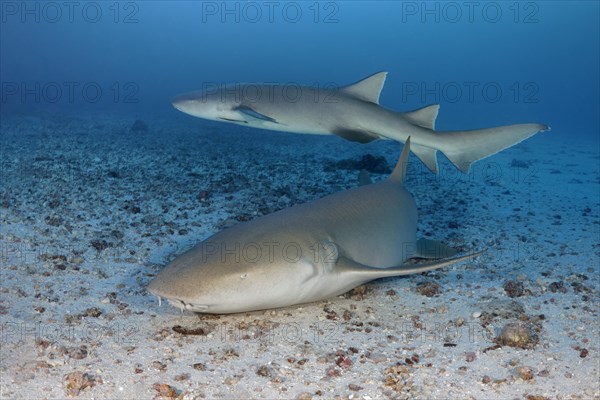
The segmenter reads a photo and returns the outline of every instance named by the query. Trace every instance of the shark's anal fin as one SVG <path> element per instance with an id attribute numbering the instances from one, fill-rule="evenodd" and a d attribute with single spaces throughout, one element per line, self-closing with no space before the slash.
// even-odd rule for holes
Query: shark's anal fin
<path id="1" fill-rule="evenodd" d="M 452 257 L 458 252 L 455 249 L 445 245 L 442 243 L 437 241 L 426 239 L 418 239 L 417 242 L 417 249 L 414 257 L 419 258 L 436 259 L 440 259 Z"/>
<path id="2" fill-rule="evenodd" d="M 437 153 L 436 149 L 416 144 L 413 144 L 411 147 L 412 152 L 426 165 L 429 170 L 436 174 L 438 173 Z"/>
<path id="3" fill-rule="evenodd" d="M 237 107 L 234 110 L 239 112 L 243 114 L 251 119 L 256 119 L 275 123 L 279 123 L 276 120 L 270 117 L 260 113 L 256 111 L 252 108 L 247 106 L 241 105 Z"/>
<path id="4" fill-rule="evenodd" d="M 341 129 L 333 129 L 332 133 L 345 139 L 351 141 L 362 143 L 368 143 L 375 140 L 379 138 L 378 135 L 363 131 L 357 130 L 344 129 L 340 128 Z"/>

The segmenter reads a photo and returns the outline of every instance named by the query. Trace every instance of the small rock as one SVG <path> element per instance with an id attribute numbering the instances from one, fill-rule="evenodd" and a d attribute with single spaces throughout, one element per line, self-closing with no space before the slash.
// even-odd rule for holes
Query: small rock
<path id="1" fill-rule="evenodd" d="M 384 174 L 389 174 L 391 170 L 385 158 L 381 156 L 374 156 L 370 154 L 366 154 L 358 161 L 351 159 L 346 159 L 335 162 L 330 162 L 323 168 L 327 172 L 337 171 L 341 169 L 348 170 L 364 170 L 371 173 Z"/>
<path id="2" fill-rule="evenodd" d="M 179 325 L 175 325 L 172 329 L 176 332 L 183 335 L 198 335 L 202 336 L 207 335 L 207 334 L 206 330 L 201 327 L 195 328 L 186 328 Z"/>
<path id="3" fill-rule="evenodd" d="M 360 386 L 352 383 L 351 382 L 348 386 L 348 388 L 352 391 L 359 391 L 363 389 L 364 388 Z"/>
<path id="4" fill-rule="evenodd" d="M 148 132 L 149 129 L 147 124 L 144 121 L 137 119 L 130 128 L 130 131 L 134 133 L 144 133 Z"/>
<path id="5" fill-rule="evenodd" d="M 466 355 L 465 356 L 466 362 L 473 362 L 476 358 L 476 353 L 474 352 L 468 352 L 464 354 Z"/>
<path id="6" fill-rule="evenodd" d="M 165 372 L 167 368 L 166 364 L 163 363 L 157 360 L 152 363 L 152 367 L 157 370 L 161 372 Z"/>
<path id="7" fill-rule="evenodd" d="M 258 368 L 256 372 L 256 375 L 264 377 L 271 377 L 272 375 L 270 368 L 264 365 Z"/>
<path id="8" fill-rule="evenodd" d="M 550 285 L 548 286 L 548 290 L 553 293 L 559 292 L 562 293 L 566 293 L 567 291 L 566 287 L 564 286 L 564 282 L 562 281 L 557 281 L 550 283 Z"/>
<path id="9" fill-rule="evenodd" d="M 88 353 L 87 348 L 87 346 L 83 345 L 80 347 L 74 347 L 68 348 L 66 352 L 69 357 L 75 359 L 79 360 L 87 357 Z"/>
<path id="10" fill-rule="evenodd" d="M 78 396 L 81 391 L 87 388 L 93 387 L 95 383 L 93 378 L 88 374 L 77 371 L 68 374 L 64 376 L 66 394 L 69 396 Z"/>
<path id="11" fill-rule="evenodd" d="M 352 366 L 352 362 L 350 358 L 348 356 L 342 355 L 336 361 L 336 365 L 337 365 L 342 368 L 344 368 L 346 369 L 351 367 Z"/>
<path id="12" fill-rule="evenodd" d="M 485 384 L 489 384 L 492 380 L 492 378 L 490 376 L 486 375 L 485 374 L 482 378 L 482 383 Z"/>
<path id="13" fill-rule="evenodd" d="M 432 297 L 441 293 L 441 289 L 440 285 L 434 282 L 428 281 L 424 282 L 422 282 L 417 285 L 416 289 L 418 293 L 427 297 Z"/>
<path id="14" fill-rule="evenodd" d="M 504 287 L 503 287 L 508 296 L 512 298 L 516 297 L 520 297 L 524 295 L 525 290 L 524 288 L 524 284 L 521 282 L 511 281 L 509 281 L 505 283 Z"/>
<path id="15" fill-rule="evenodd" d="M 106 240 L 92 240 L 90 243 L 92 247 L 98 251 L 99 252 L 104 250 L 110 246 Z"/>
<path id="16" fill-rule="evenodd" d="M 516 369 L 519 377 L 524 380 L 532 380 L 534 377 L 533 369 L 527 366 L 523 366 Z"/>
<path id="17" fill-rule="evenodd" d="M 196 370 L 203 371 L 207 370 L 205 364 L 201 363 L 196 363 L 191 366 Z"/>
<path id="18" fill-rule="evenodd" d="M 162 383 L 154 383 L 153 388 L 157 393 L 158 396 L 168 399 L 176 399 L 178 396 L 178 390 L 173 387 L 167 384 Z"/>
<path id="19" fill-rule="evenodd" d="M 447 313 L 448 311 L 448 306 L 444 304 L 441 305 L 436 307 L 436 312 L 439 314 Z"/>
<path id="20" fill-rule="evenodd" d="M 527 349 L 533 348 L 538 343 L 538 337 L 531 330 L 528 326 L 518 323 L 509 323 L 504 326 L 496 339 L 496 343 L 513 347 Z"/>
<path id="21" fill-rule="evenodd" d="M 188 373 L 183 373 L 179 375 L 176 375 L 174 378 L 174 380 L 179 382 L 187 380 L 190 378 L 190 374 Z"/>
<path id="22" fill-rule="evenodd" d="M 101 314 L 102 316 L 102 312 L 99 308 L 95 307 L 91 307 L 91 308 L 86 309 L 83 315 L 90 317 L 98 318 Z"/>

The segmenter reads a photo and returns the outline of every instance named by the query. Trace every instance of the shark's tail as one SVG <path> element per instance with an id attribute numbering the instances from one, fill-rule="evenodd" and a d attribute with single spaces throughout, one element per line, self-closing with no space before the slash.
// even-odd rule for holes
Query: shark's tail
<path id="1" fill-rule="evenodd" d="M 441 151 L 457 168 L 466 173 L 468 172 L 472 163 L 510 147 L 528 138 L 541 131 L 551 130 L 548 126 L 543 124 L 522 124 L 475 130 L 438 132 L 435 131 L 435 123 L 439 109 L 439 105 L 435 104 L 402 115 L 405 119 L 422 128 L 430 130 L 435 145 L 431 147 L 416 143 L 412 143 L 411 150 L 432 172 L 437 173 L 437 150 Z"/>
<path id="2" fill-rule="evenodd" d="M 484 129 L 463 131 L 439 132 L 440 142 L 439 150 L 460 170 L 465 173 L 468 173 L 472 163 L 479 160 L 492 155 L 521 142 L 537 133 L 550 130 L 549 126 L 542 124 L 521 124 L 504 126 Z"/>

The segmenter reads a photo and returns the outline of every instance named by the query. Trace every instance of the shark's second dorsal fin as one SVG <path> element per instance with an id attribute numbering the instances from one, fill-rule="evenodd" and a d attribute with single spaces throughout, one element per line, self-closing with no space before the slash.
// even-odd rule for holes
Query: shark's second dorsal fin
<path id="1" fill-rule="evenodd" d="M 435 125 L 436 119 L 438 115 L 439 109 L 439 104 L 434 104 L 409 112 L 403 113 L 404 117 L 414 124 L 431 130 L 435 130 Z"/>
<path id="2" fill-rule="evenodd" d="M 388 179 L 395 182 L 402 183 L 404 182 L 406 174 L 408 167 L 408 160 L 410 152 L 410 135 L 406 141 L 398 161 L 392 173 Z"/>
<path id="3" fill-rule="evenodd" d="M 377 104 L 379 104 L 379 97 L 384 85 L 387 74 L 387 72 L 379 72 L 368 77 L 360 81 L 340 89 L 341 91 L 363 100 Z"/>

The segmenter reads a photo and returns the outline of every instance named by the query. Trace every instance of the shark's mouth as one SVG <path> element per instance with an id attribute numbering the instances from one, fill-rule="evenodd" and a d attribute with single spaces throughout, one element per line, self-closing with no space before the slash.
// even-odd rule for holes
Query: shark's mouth
<path id="1" fill-rule="evenodd" d="M 239 120 L 227 118 L 219 117 L 220 120 L 222 120 L 230 122 L 245 123 L 247 124 L 248 122 L 244 120 Z"/>
<path id="2" fill-rule="evenodd" d="M 184 310 L 189 310 L 195 312 L 205 312 L 209 309 L 209 305 L 202 305 L 186 302 L 179 299 L 171 298 L 165 298 L 172 306 L 179 308 L 182 314 Z M 158 295 L 159 307 L 162 303 L 162 298 Z"/>

